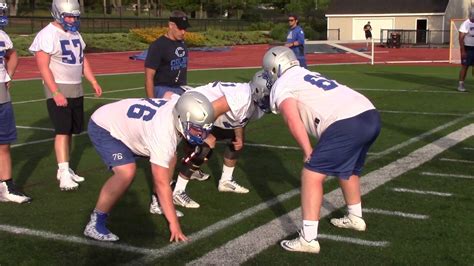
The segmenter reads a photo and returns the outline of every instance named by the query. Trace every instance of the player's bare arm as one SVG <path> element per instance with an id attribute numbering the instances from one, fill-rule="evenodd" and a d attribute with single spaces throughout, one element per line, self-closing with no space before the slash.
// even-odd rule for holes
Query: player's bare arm
<path id="1" fill-rule="evenodd" d="M 90 66 L 88 59 L 85 56 L 84 59 L 84 70 L 83 70 L 85 78 L 90 82 L 95 92 L 96 97 L 100 97 L 102 94 L 102 89 L 101 87 L 95 78 L 95 77 Z"/>
<path id="2" fill-rule="evenodd" d="M 181 229 L 173 202 L 172 197 L 172 192 L 170 184 L 171 175 L 170 174 L 170 169 L 152 163 L 151 165 L 155 190 L 158 195 L 159 202 L 162 208 L 164 214 L 169 223 L 170 234 L 170 242 L 174 241 L 178 242 L 187 240 L 187 238 L 184 234 Z"/>
<path id="3" fill-rule="evenodd" d="M 291 133 L 300 146 L 304 153 L 304 160 L 306 161 L 310 156 L 312 152 L 312 148 L 310 140 L 303 123 L 299 115 L 297 107 L 297 100 L 293 98 L 287 98 L 278 106 L 286 123 Z"/>
<path id="4" fill-rule="evenodd" d="M 58 89 L 58 87 L 54 79 L 53 73 L 49 67 L 50 63 L 50 55 L 43 51 L 39 51 L 35 53 L 37 65 L 41 75 L 45 83 L 51 92 L 54 100 L 57 106 L 67 106 L 67 100 Z"/>
<path id="5" fill-rule="evenodd" d="M 145 84 L 146 96 L 149 98 L 153 98 L 154 94 L 154 83 L 153 79 L 156 72 L 156 70 L 155 69 L 147 68 L 145 66 Z"/>

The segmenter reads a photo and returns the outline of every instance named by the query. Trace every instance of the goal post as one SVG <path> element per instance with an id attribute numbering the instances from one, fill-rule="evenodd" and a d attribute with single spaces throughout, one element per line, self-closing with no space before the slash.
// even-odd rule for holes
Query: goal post
<path id="1" fill-rule="evenodd" d="M 461 25 L 466 19 L 451 19 L 450 22 L 450 35 L 449 56 L 449 62 L 455 64 L 459 64 L 461 61 L 460 51 L 459 38 L 459 29 Z"/>
<path id="2" fill-rule="evenodd" d="M 344 41 L 338 40 L 316 41 L 305 41 L 305 47 L 306 53 L 326 54 L 330 54 L 334 55 L 332 58 L 340 57 L 340 64 L 365 63 L 374 64 L 374 41 L 373 39 L 369 41 L 364 40 L 356 41 Z"/>

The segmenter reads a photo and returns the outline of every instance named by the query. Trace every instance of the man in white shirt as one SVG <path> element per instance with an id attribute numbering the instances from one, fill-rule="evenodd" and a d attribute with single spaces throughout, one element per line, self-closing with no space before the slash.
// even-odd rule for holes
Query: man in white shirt
<path id="1" fill-rule="evenodd" d="M 323 197 L 323 182 L 327 175 L 337 176 L 348 208 L 348 215 L 338 219 L 332 219 L 331 223 L 337 227 L 346 228 L 362 231 L 367 227 L 362 217 L 362 211 L 359 179 L 368 150 L 377 137 L 380 131 L 380 117 L 372 103 L 363 95 L 316 72 L 312 72 L 299 66 L 298 62 L 291 50 L 285 47 L 275 47 L 267 51 L 263 59 L 263 67 L 273 84 L 270 95 L 270 107 L 275 114 L 281 112 L 290 132 L 298 143 L 304 153 L 304 167 L 301 178 L 302 182 L 301 196 L 303 217 L 303 224 L 300 236 L 295 239 L 282 241 L 281 246 L 285 249 L 291 251 L 319 253 L 320 247 L 317 238 L 320 213 Z M 308 134 L 318 138 L 318 142 L 313 148 Z"/>
<path id="2" fill-rule="evenodd" d="M 168 99 L 126 99 L 100 107 L 91 117 L 88 127 L 89 136 L 96 150 L 106 165 L 113 171 L 113 175 L 108 179 L 102 188 L 94 210 L 84 231 L 85 236 L 101 241 L 118 241 L 119 238 L 106 227 L 107 218 L 113 207 L 126 191 L 135 177 L 136 167 L 136 156 L 149 157 L 153 177 L 154 191 L 158 194 L 164 215 L 168 221 L 171 234 L 170 241 L 183 241 L 187 239 L 181 230 L 173 203 L 170 182 L 176 162 L 176 148 L 182 138 L 194 145 L 202 144 L 212 127 L 215 116 L 214 107 L 219 114 L 219 108 L 215 106 L 201 94 L 196 92 L 192 92 L 180 97 L 175 95 Z"/>
<path id="3" fill-rule="evenodd" d="M 90 82 L 96 96 L 102 95 L 102 90 L 93 73 L 90 65 L 84 54 L 85 44 L 78 30 L 79 26 L 80 6 L 76 0 L 53 0 L 52 5 L 52 15 L 55 20 L 42 29 L 36 36 L 29 49 L 35 55 L 37 64 L 43 80 L 48 112 L 55 129 L 55 152 L 58 165 L 57 178 L 61 190 L 66 191 L 78 188 L 78 183 L 84 181 L 83 177 L 78 176 L 69 166 L 72 135 L 82 133 L 84 126 L 83 117 L 84 113 L 82 75 Z"/>
<path id="4" fill-rule="evenodd" d="M 465 88 L 464 83 L 469 66 L 474 65 L 474 8 L 469 11 L 469 18 L 464 21 L 461 25 L 459 29 L 459 40 L 461 59 L 461 69 L 459 74 L 459 78 L 458 91 L 463 92 L 467 91 Z"/>

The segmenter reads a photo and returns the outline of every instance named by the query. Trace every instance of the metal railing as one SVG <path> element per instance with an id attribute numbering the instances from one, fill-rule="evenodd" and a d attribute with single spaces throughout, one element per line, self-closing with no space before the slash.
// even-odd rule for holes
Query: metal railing
<path id="1" fill-rule="evenodd" d="M 382 29 L 380 33 L 380 44 L 387 44 L 393 34 L 397 34 L 400 35 L 400 43 L 403 45 L 444 45 L 449 43 L 450 34 L 448 30 L 417 30 L 395 29 Z"/>
<path id="2" fill-rule="evenodd" d="M 168 22 L 168 18 L 127 18 L 123 17 L 119 18 L 82 17 L 80 31 L 86 33 L 101 33 L 124 32 L 128 32 L 130 28 L 161 27 L 166 27 Z M 190 23 L 192 26 L 188 31 L 205 31 L 210 28 L 213 28 L 227 31 L 240 31 L 247 30 L 252 23 L 247 21 L 228 19 L 190 19 Z M 9 19 L 8 32 L 16 34 L 32 34 L 37 32 L 53 20 L 51 17 L 10 17 Z"/>

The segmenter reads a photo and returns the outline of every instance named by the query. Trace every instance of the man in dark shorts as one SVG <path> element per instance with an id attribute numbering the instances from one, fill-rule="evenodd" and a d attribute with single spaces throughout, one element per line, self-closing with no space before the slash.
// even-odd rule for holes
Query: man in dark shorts
<path id="1" fill-rule="evenodd" d="M 78 182 L 84 181 L 83 177 L 77 175 L 69 166 L 72 135 L 81 133 L 84 127 L 83 118 L 84 114 L 83 101 L 82 74 L 88 80 L 97 97 L 102 94 L 102 90 L 93 73 L 89 62 L 84 54 L 85 44 L 79 31 L 80 22 L 79 17 L 81 15 L 79 3 L 65 0 L 53 0 L 51 12 L 54 20 L 41 30 L 36 36 L 29 49 L 35 56 L 38 68 L 42 76 L 46 98 L 48 112 L 55 129 L 55 141 L 54 146 L 58 165 L 57 178 L 61 190 L 71 190 L 79 188 Z"/>
<path id="2" fill-rule="evenodd" d="M 372 39 L 372 35 L 371 32 L 372 28 L 370 24 L 370 21 L 368 21 L 366 25 L 365 24 L 363 29 L 365 33 L 365 37 L 367 41 L 371 40 Z"/>
<path id="3" fill-rule="evenodd" d="M 465 92 L 467 91 L 464 86 L 464 79 L 465 81 L 467 71 L 470 66 L 474 65 L 474 9 L 471 9 L 469 13 L 469 18 L 464 21 L 461 25 L 459 29 L 459 41 L 461 58 L 461 62 L 462 66 L 459 75 L 459 82 L 457 90 L 460 92 Z"/>
<path id="4" fill-rule="evenodd" d="M 182 86 L 186 85 L 187 81 L 188 51 L 187 47 L 184 41 L 186 30 L 190 25 L 187 17 L 185 13 L 181 11 L 173 11 L 169 19 L 168 26 L 168 31 L 165 35 L 161 36 L 150 45 L 145 63 L 145 84 L 146 94 L 148 98 L 170 98 L 172 93 L 180 95 L 186 90 Z"/>

